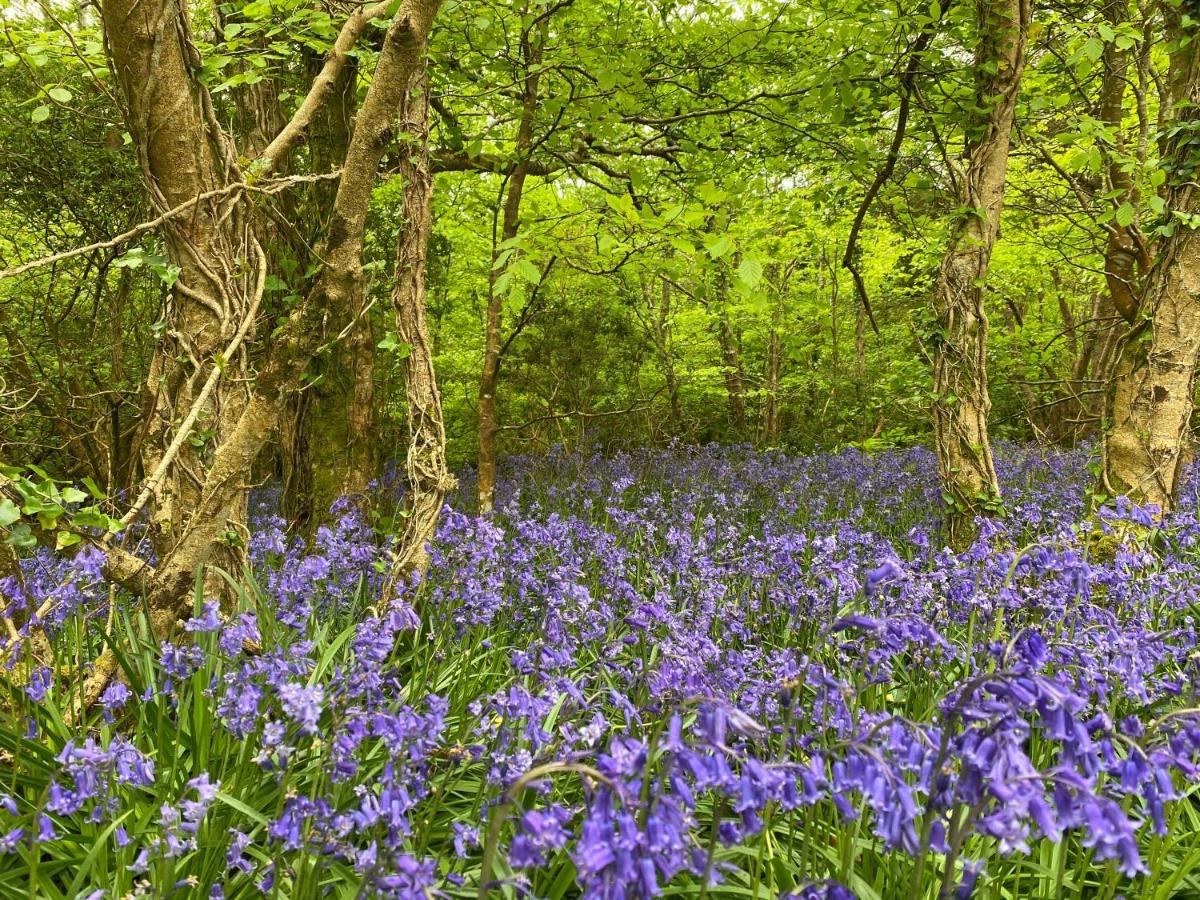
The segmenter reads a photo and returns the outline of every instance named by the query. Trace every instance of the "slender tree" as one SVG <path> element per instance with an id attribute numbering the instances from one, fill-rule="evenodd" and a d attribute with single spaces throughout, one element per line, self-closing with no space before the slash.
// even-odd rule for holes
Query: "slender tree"
<path id="1" fill-rule="evenodd" d="M 434 356 L 426 318 L 426 260 L 431 229 L 432 174 L 429 155 L 429 102 L 428 79 L 423 72 L 406 96 L 400 118 L 403 146 L 401 152 L 400 174 L 404 181 L 403 209 L 404 223 L 399 231 L 393 299 L 397 333 L 407 347 L 404 366 L 409 442 L 406 454 L 407 492 L 404 525 L 386 594 L 393 594 L 401 580 L 423 573 L 428 565 L 427 544 L 433 537 L 446 494 L 456 484 L 445 463 L 446 438 L 441 403 L 433 361 Z"/>
<path id="2" fill-rule="evenodd" d="M 1029 0 L 979 0 L 977 7 L 977 38 L 974 100 L 967 121 L 965 165 L 955 179 L 960 214 L 955 220 L 934 287 L 933 302 L 941 331 L 933 349 L 933 415 L 935 446 L 941 477 L 951 505 L 949 527 L 951 544 L 961 548 L 973 539 L 975 517 L 998 501 L 1000 493 L 988 433 L 990 401 L 987 371 L 987 317 L 984 304 L 986 279 L 999 229 L 1017 95 L 1025 62 L 1026 42 L 1031 13 Z"/>
<path id="3" fill-rule="evenodd" d="M 514 150 L 515 163 L 505 182 L 498 232 L 494 234 L 486 314 L 484 356 L 480 379 L 478 401 L 478 471 L 477 490 L 480 513 L 489 514 L 493 510 L 497 459 L 497 437 L 499 430 L 497 399 L 503 340 L 503 311 L 504 295 L 496 286 L 505 266 L 504 258 L 514 257 L 513 241 L 518 235 L 521 207 L 530 166 L 530 154 L 534 140 L 534 127 L 539 97 L 540 65 L 548 34 L 548 19 L 552 10 L 539 16 L 521 32 L 520 51 L 524 75 L 522 85 L 521 104 Z"/>

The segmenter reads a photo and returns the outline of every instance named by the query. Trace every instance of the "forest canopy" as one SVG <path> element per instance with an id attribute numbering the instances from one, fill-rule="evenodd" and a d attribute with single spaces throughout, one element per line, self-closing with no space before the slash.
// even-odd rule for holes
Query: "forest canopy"
<path id="1" fill-rule="evenodd" d="M 928 374 L 948 325 L 930 300 L 948 241 L 969 214 L 974 142 L 990 135 L 989 112 L 1002 112 L 1007 177 L 989 215 L 996 219 L 981 310 L 992 322 L 985 349 L 994 437 L 1073 443 L 1096 438 L 1103 417 L 1104 372 L 1121 330 L 1113 298 L 1139 293 L 1157 241 L 1178 225 L 1180 209 L 1167 207 L 1174 98 L 1170 20 L 1187 14 L 1118 4 L 1048 6 L 1022 25 L 1018 80 L 999 111 L 981 73 L 1014 71 L 983 45 L 995 22 L 979 22 L 971 4 L 893 8 L 848 4 L 454 4 L 440 8 L 428 39 L 428 158 L 433 204 L 423 292 L 444 410 L 448 461 L 457 470 L 518 450 L 720 440 L 807 449 L 843 444 L 906 445 L 931 440 L 935 389 Z M 115 239 L 169 209 L 184 193 L 149 196 L 151 137 L 128 114 L 153 100 L 123 94 L 96 8 L 9 9 L 3 60 L 3 266 L 10 271 L 47 256 L 90 249 L 4 279 L 5 458 L 121 491 L 142 477 L 147 384 L 155 352 L 172 331 L 168 298 L 189 276 L 170 246 L 172 222 Z M 263 369 L 279 325 L 312 289 L 350 134 L 375 78 L 387 17 L 360 21 L 333 78 L 327 61 L 350 9 L 283 2 L 190 7 L 182 62 L 197 109 L 189 145 L 214 144 L 208 188 L 266 178 L 264 185 L 220 198 L 245 205 L 266 260 L 262 300 L 239 355 L 250 373 Z M 292 507 L 309 518 L 406 448 L 405 353 L 388 297 L 395 279 L 397 234 L 406 226 L 403 132 L 386 141 L 362 199 L 361 284 L 344 312 L 322 316 L 326 337 L 306 362 L 279 428 L 254 458 L 255 479 L 283 473 Z"/>

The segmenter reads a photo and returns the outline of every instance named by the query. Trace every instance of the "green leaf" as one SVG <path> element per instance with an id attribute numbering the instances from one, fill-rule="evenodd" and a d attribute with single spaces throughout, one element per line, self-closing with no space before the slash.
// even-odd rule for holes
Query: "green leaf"
<path id="1" fill-rule="evenodd" d="M 88 494 L 74 487 L 66 487 L 62 492 L 62 498 L 65 503 L 78 503 L 82 502 L 88 498 Z"/>
<path id="2" fill-rule="evenodd" d="M 538 284 L 541 279 L 541 270 L 528 259 L 522 257 L 513 265 L 517 272 L 525 281 L 532 285 Z"/>
<path id="3" fill-rule="evenodd" d="M 724 234 L 712 240 L 706 241 L 705 246 L 706 251 L 712 259 L 717 259 L 727 254 L 733 247 L 733 243 L 729 236 Z"/>
<path id="4" fill-rule="evenodd" d="M 753 289 L 761 280 L 764 269 L 763 264 L 757 259 L 748 255 L 742 261 L 737 270 L 737 278 L 748 288 Z"/>
<path id="5" fill-rule="evenodd" d="M 73 99 L 73 95 L 71 91 L 62 87 L 53 87 L 48 92 L 49 97 L 59 103 L 68 103 Z"/>
<path id="6" fill-rule="evenodd" d="M 389 332 L 384 337 L 377 345 L 377 348 L 387 352 L 394 352 L 400 360 L 408 357 L 411 351 L 411 347 L 406 343 L 399 340 L 395 332 Z"/>
<path id="7" fill-rule="evenodd" d="M 29 526 L 25 523 L 20 523 L 11 530 L 5 542 L 15 547 L 24 548 L 35 546 L 37 542 Z"/>
<path id="8" fill-rule="evenodd" d="M 78 527 L 93 527 L 109 529 L 114 521 L 105 513 L 93 506 L 91 506 L 77 512 L 72 518 L 72 524 Z"/>
<path id="9" fill-rule="evenodd" d="M 1096 37 L 1091 37 L 1086 41 L 1081 50 L 1083 56 L 1093 61 L 1099 60 L 1103 53 L 1104 49 L 1104 42 Z"/>
<path id="10" fill-rule="evenodd" d="M 1135 215 L 1135 209 L 1129 202 L 1125 202 L 1117 209 L 1115 217 L 1118 224 L 1122 227 L 1127 227 L 1134 221 Z"/>
<path id="11" fill-rule="evenodd" d="M 60 550 L 72 546 L 81 542 L 82 538 L 78 533 L 67 531 L 61 531 L 57 534 L 56 541 L 56 550 Z"/>
<path id="12" fill-rule="evenodd" d="M 18 507 L 8 498 L 0 499 L 0 527 L 6 527 L 10 525 L 21 517 L 21 513 Z"/>
<path id="13" fill-rule="evenodd" d="M 105 499 L 105 494 L 91 477 L 87 476 L 82 479 L 82 483 L 94 499 L 99 500 Z"/>
<path id="14" fill-rule="evenodd" d="M 35 108 L 31 114 L 31 121 L 34 123 L 41 123 L 45 121 L 49 118 L 51 111 L 50 107 L 46 105 L 42 105 Z"/>

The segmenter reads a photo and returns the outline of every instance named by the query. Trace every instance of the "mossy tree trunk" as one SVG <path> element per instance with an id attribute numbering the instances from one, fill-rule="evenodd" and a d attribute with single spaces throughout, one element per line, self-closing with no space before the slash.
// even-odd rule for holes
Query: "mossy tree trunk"
<path id="1" fill-rule="evenodd" d="M 976 517 L 994 507 L 1000 495 L 988 433 L 990 402 L 986 359 L 988 322 L 985 306 L 985 287 L 993 249 L 998 237 L 1017 94 L 1024 65 L 1030 10 L 1028 0 L 980 1 L 977 6 L 978 42 L 975 61 L 975 103 L 967 124 L 966 163 L 957 177 L 958 205 L 963 211 L 953 226 L 934 287 L 933 300 L 940 330 L 933 348 L 933 420 L 939 469 L 949 507 L 949 536 L 952 546 L 963 548 L 974 539 Z"/>
<path id="2" fill-rule="evenodd" d="M 1140 504 L 1156 506 L 1165 513 L 1176 501 L 1190 440 L 1197 363 L 1200 358 L 1200 239 L 1196 227 L 1200 220 L 1200 192 L 1197 188 L 1200 160 L 1195 149 L 1200 121 L 1200 34 L 1172 7 L 1164 7 L 1172 50 L 1169 75 L 1172 105 L 1176 118 L 1163 147 L 1168 174 L 1163 193 L 1172 233 L 1160 241 L 1156 257 L 1147 274 L 1140 294 L 1138 321 L 1122 341 L 1107 399 L 1100 489 L 1109 496 L 1123 494 Z"/>

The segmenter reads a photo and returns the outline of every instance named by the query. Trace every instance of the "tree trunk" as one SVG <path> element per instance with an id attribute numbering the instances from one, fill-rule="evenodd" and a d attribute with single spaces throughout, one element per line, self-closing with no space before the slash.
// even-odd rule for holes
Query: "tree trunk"
<path id="1" fill-rule="evenodd" d="M 1200 353 L 1200 240 L 1190 218 L 1200 213 L 1200 197 L 1196 185 L 1198 167 L 1191 136 L 1200 124 L 1200 38 L 1193 27 L 1185 29 L 1177 12 L 1166 6 L 1169 38 L 1176 47 L 1170 63 L 1172 103 L 1177 119 L 1166 144 L 1164 159 L 1171 167 L 1164 195 L 1174 231 L 1160 243 L 1158 254 L 1146 277 L 1139 304 L 1140 321 L 1121 342 L 1106 408 L 1107 431 L 1103 442 L 1101 488 L 1109 496 L 1124 494 L 1138 504 L 1156 506 L 1165 514 L 1176 500 L 1189 440 L 1196 368 Z"/>
<path id="2" fill-rule="evenodd" d="M 1093 434 L 1103 417 L 1106 399 L 1099 386 L 1110 383 L 1120 340 L 1138 319 L 1139 281 L 1151 264 L 1151 251 L 1135 222 L 1122 227 L 1115 219 L 1103 224 L 1106 235 L 1104 267 L 1106 289 L 1092 298 L 1088 320 L 1076 354 L 1075 329 L 1066 300 L 1060 290 L 1059 298 L 1064 324 L 1069 329 L 1075 361 L 1067 388 L 1069 396 L 1059 409 L 1056 439 L 1078 441 Z M 1139 194 L 1124 167 L 1129 163 L 1120 155 L 1126 144 L 1124 124 L 1126 84 L 1129 79 L 1129 54 L 1114 39 L 1105 43 L 1102 59 L 1103 70 L 1098 99 L 1098 118 L 1111 131 L 1115 152 L 1102 143 L 1101 148 L 1105 158 L 1105 180 L 1100 186 L 1106 202 L 1118 208 L 1123 204 L 1137 205 Z M 1141 165 L 1145 164 L 1149 127 L 1144 94 L 1148 87 L 1148 56 L 1144 47 L 1138 58 L 1139 89 L 1137 95 L 1139 126 L 1137 153 Z M 1101 10 L 1107 24 L 1115 30 L 1128 20 L 1129 0 L 1107 0 Z M 1146 44 L 1154 43 L 1150 34 Z"/>
<path id="3" fill-rule="evenodd" d="M 485 328 L 485 344 L 478 399 L 478 462 L 477 492 L 480 515 L 490 515 L 493 510 L 497 461 L 497 438 L 499 430 L 497 394 L 503 350 L 503 295 L 495 289 L 501 273 L 497 268 L 500 255 L 517 235 L 520 222 L 520 210 L 525 182 L 529 172 L 529 154 L 533 141 L 533 129 L 538 100 L 539 69 L 542 51 L 547 36 L 548 18 L 542 18 L 537 42 L 531 41 L 528 28 L 522 32 L 521 52 L 525 73 L 521 113 L 515 144 L 516 163 L 509 178 L 502 211 L 502 219 L 498 242 L 493 231 L 492 265 L 489 272 L 488 297 Z M 510 252 L 508 266 L 514 261 L 515 252 Z"/>
<path id="4" fill-rule="evenodd" d="M 1129 66 L 1127 51 L 1120 48 L 1115 40 L 1106 43 L 1102 59 L 1104 69 L 1101 84 L 1099 119 L 1113 131 L 1116 153 L 1107 153 L 1107 191 L 1118 194 L 1111 201 L 1118 205 L 1126 202 L 1137 204 L 1136 190 L 1118 155 L 1124 144 L 1122 126 L 1124 115 L 1124 98 Z M 1139 269 L 1149 265 L 1145 245 L 1135 225 L 1122 226 L 1114 221 L 1109 223 L 1105 259 L 1105 277 L 1111 301 L 1110 309 L 1132 324 L 1136 321 L 1138 305 L 1136 278 Z M 1128 0 L 1110 0 L 1105 3 L 1102 11 L 1107 22 L 1115 29 L 1127 20 Z"/>
<path id="5" fill-rule="evenodd" d="M 779 415 L 779 392 L 782 368 L 782 341 L 780 335 L 782 320 L 782 311 L 792 270 L 792 263 L 781 273 L 777 264 L 773 263 L 766 267 L 765 281 L 772 289 L 775 295 L 766 355 L 765 378 L 765 394 L 762 412 L 760 443 L 768 448 L 777 444 L 780 436 Z M 836 346 L 836 314 L 833 332 Z M 837 354 L 835 350 L 835 379 Z"/>
<path id="6" fill-rule="evenodd" d="M 730 424 L 739 439 L 745 437 L 747 421 L 745 405 L 744 374 L 737 339 L 729 319 L 727 310 L 728 292 L 728 283 L 724 271 L 717 274 L 716 301 L 718 306 L 716 322 L 714 326 L 723 362 L 722 371 L 725 385 Z"/>
<path id="7" fill-rule="evenodd" d="M 233 425 L 216 446 L 203 473 L 202 490 L 178 539 L 160 559 L 148 580 L 149 602 L 157 631 L 164 635 L 188 606 L 188 590 L 194 572 L 207 562 L 235 510 L 244 503 L 246 481 L 259 451 L 276 431 L 288 396 L 298 388 L 304 371 L 325 340 L 321 325 L 326 318 L 349 320 L 362 285 L 362 252 L 367 209 L 381 157 L 393 133 L 394 121 L 415 75 L 423 67 L 426 39 L 440 0 L 407 0 L 396 13 L 386 33 L 371 82 L 344 161 L 321 258 L 324 264 L 313 286 L 278 331 L 270 353 L 256 379 L 246 384 L 249 397 Z M 311 113 L 311 99 L 327 89 L 319 77 L 297 113 L 264 154 L 270 167 L 303 129 L 293 127 Z M 126 32 L 117 32 L 124 24 L 131 33 L 141 25 L 132 12 L 118 17 L 106 8 L 106 26 L 114 43 L 128 38 Z M 345 54 L 352 45 L 353 29 L 366 27 L 362 17 L 379 12 L 356 12 L 339 37 L 337 53 Z M 121 549 L 106 544 L 109 568 L 119 576 L 130 566 Z M 164 82 L 156 70 L 164 54 L 155 54 L 156 64 L 148 65 L 152 83 Z M 179 126 L 158 130 L 176 134 Z M 338 58 L 332 54 L 327 68 Z M 187 156 L 179 162 L 187 168 Z"/>
<path id="8" fill-rule="evenodd" d="M 310 535 L 315 519 L 316 504 L 314 486 L 314 470 L 311 443 L 313 431 L 313 390 L 299 390 L 290 394 L 286 401 L 279 429 L 279 473 L 281 481 L 280 512 L 286 522 L 289 535 Z"/>
<path id="9" fill-rule="evenodd" d="M 745 405 L 744 375 L 737 340 L 726 312 L 722 308 L 717 325 L 718 340 L 722 353 L 724 378 L 726 386 L 727 400 L 731 424 L 738 438 L 745 437 L 747 423 Z"/>
<path id="10" fill-rule="evenodd" d="M 261 257 L 238 197 L 230 196 L 197 202 L 193 213 L 167 221 L 163 227 L 170 259 L 179 270 L 164 311 L 164 336 L 151 362 L 140 447 L 143 467 L 152 490 L 149 537 L 159 559 L 168 556 L 187 529 L 200 498 L 213 453 L 229 435 L 246 402 L 244 342 L 234 340 L 239 331 L 252 332 Z M 152 204 L 159 213 L 241 180 L 234 149 L 218 125 L 206 90 L 192 77 L 200 60 L 190 36 L 190 21 L 177 0 L 103 0 L 102 15 L 114 71 L 121 86 L 128 122 Z M 213 559 L 236 575 L 241 569 L 245 534 L 245 497 L 240 495 L 213 525 L 223 540 Z M 191 431 L 180 444 L 179 431 L 184 421 L 191 421 Z M 220 364 L 214 387 L 206 392 L 204 387 Z M 240 344 L 226 360 L 226 347 Z"/>
<path id="11" fill-rule="evenodd" d="M 671 285 L 669 280 L 662 278 L 660 300 L 656 317 L 656 339 L 663 369 L 664 382 L 667 390 L 671 419 L 671 432 L 673 436 L 679 435 L 682 429 L 683 418 L 680 400 L 678 376 L 675 368 L 671 305 Z"/>
<path id="12" fill-rule="evenodd" d="M 369 318 L 362 314 L 354 324 L 345 345 L 350 365 L 350 388 L 344 409 L 347 429 L 346 456 L 339 487 L 340 494 L 347 496 L 361 496 L 376 472 L 374 433 L 375 412 L 374 389 L 375 343 Z"/>
<path id="13" fill-rule="evenodd" d="M 781 372 L 782 348 L 778 327 L 773 327 L 770 333 L 767 351 L 766 394 L 763 411 L 762 444 L 767 447 L 777 445 L 779 438 L 779 427 L 778 398 Z"/>
<path id="14" fill-rule="evenodd" d="M 941 330 L 933 355 L 935 449 L 943 484 L 951 507 L 947 518 L 951 545 L 962 549 L 974 539 L 976 516 L 989 510 L 999 501 L 999 488 L 988 435 L 989 396 L 986 359 L 987 337 L 984 286 L 999 228 L 1015 104 L 1024 62 L 1030 11 L 1028 0 L 1001 0 L 995 4 L 981 3 L 978 7 L 978 45 L 975 64 L 977 112 L 969 123 L 965 171 L 958 176 L 958 204 L 968 212 L 955 222 L 934 288 L 934 304 Z"/>
<path id="15" fill-rule="evenodd" d="M 344 343 L 313 360 L 308 373 L 310 386 L 290 396 L 280 435 L 280 468 L 283 479 L 281 507 L 293 533 L 308 534 L 326 517 L 333 502 L 341 495 L 361 495 L 378 468 L 374 433 L 375 340 L 370 316 L 363 313 L 361 292 L 354 302 L 354 317 Z M 345 155 L 353 127 L 358 69 L 351 60 L 336 77 L 325 105 L 315 117 L 307 141 L 314 168 L 321 172 L 336 169 Z M 298 217 L 301 228 L 306 226 L 307 240 L 288 247 L 296 256 L 294 271 L 308 271 L 312 261 L 310 246 L 319 245 L 337 192 L 333 183 L 320 183 L 310 186 Z M 348 324 L 341 320 L 332 326 L 335 334 Z M 319 68 L 315 59 L 312 66 L 314 76 Z"/>
<path id="16" fill-rule="evenodd" d="M 390 600 L 401 582 L 424 574 L 428 564 L 427 545 L 433 538 L 446 494 L 456 486 L 445 460 L 446 441 L 440 396 L 433 361 L 433 351 L 426 319 L 426 293 L 425 272 L 431 227 L 432 177 L 429 156 L 429 105 L 427 76 L 421 75 L 407 96 L 400 119 L 404 145 L 401 150 L 400 173 L 404 184 L 403 206 L 405 222 L 399 233 L 393 299 L 398 337 L 409 347 L 403 365 L 408 416 L 409 443 L 406 456 L 407 494 L 405 500 L 405 521 L 384 598 Z"/>

